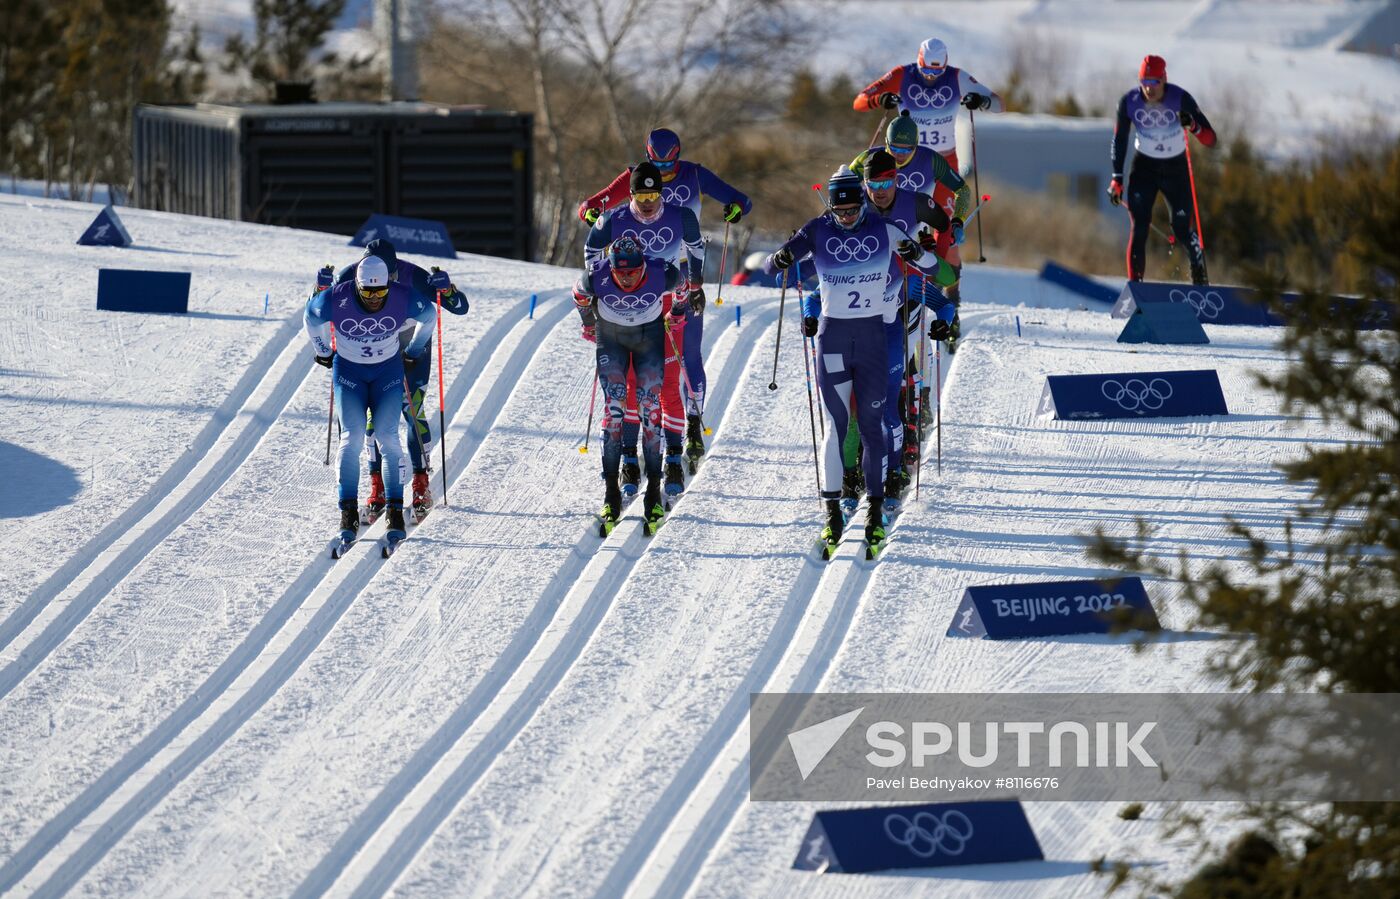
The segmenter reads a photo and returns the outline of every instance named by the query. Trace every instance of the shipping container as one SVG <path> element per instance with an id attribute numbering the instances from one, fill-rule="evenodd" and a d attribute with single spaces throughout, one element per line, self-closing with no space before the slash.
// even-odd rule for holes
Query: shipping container
<path id="1" fill-rule="evenodd" d="M 533 258 L 532 115 L 419 102 L 315 103 L 291 105 L 139 105 L 134 112 L 133 143 L 135 182 L 133 205 L 144 208 L 353 235 L 369 215 L 376 213 L 443 221 L 460 251 L 522 259 Z"/>

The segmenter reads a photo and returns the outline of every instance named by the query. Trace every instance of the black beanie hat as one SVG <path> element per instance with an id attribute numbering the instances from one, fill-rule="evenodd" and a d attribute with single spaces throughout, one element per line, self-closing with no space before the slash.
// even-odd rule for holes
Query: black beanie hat
<path id="1" fill-rule="evenodd" d="M 656 166 L 649 161 L 644 161 L 635 166 L 631 172 L 630 183 L 630 193 L 634 193 L 653 191 L 659 192 L 662 188 L 662 181 L 660 173 Z"/>

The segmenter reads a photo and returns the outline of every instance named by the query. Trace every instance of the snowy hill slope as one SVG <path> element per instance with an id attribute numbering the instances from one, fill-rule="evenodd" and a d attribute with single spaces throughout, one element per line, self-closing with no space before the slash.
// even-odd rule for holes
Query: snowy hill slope
<path id="1" fill-rule="evenodd" d="M 450 497 L 388 562 L 363 545 L 337 564 L 325 557 L 334 519 L 333 472 L 323 464 L 328 376 L 311 364 L 300 329 L 301 294 L 318 265 L 358 256 L 341 237 L 124 210 L 139 251 L 71 247 L 96 206 L 0 198 L 0 223 L 18 237 L 0 376 L 7 432 L 1 451 L 31 472 L 3 522 L 10 544 L 33 547 L 6 566 L 0 630 L 0 891 L 23 895 L 620 895 L 956 892 L 983 895 L 1099 893 L 1087 861 L 1134 847 L 1178 870 L 1185 851 L 1159 844 L 1154 824 L 1119 822 L 1110 803 L 1030 805 L 1047 863 L 954 871 L 935 878 L 819 878 L 787 871 L 811 807 L 746 802 L 747 693 L 787 689 L 1080 691 L 1204 689 L 1200 660 L 1216 643 L 1182 634 L 1139 655 L 1121 640 L 1091 638 L 998 644 L 942 637 L 964 585 L 1091 572 L 1075 538 L 1098 524 L 1126 534 L 1139 513 L 1155 522 L 1154 549 L 1231 552 L 1220 516 L 1231 510 L 1267 531 L 1300 495 L 1270 467 L 1308 442 L 1337 439 L 1318 422 L 1283 419 L 1247 373 L 1281 364 L 1262 329 L 1211 329 L 1211 347 L 1129 349 L 1113 341 L 1120 324 L 1022 273 L 973 265 L 966 278 L 966 344 L 946 369 L 942 479 L 925 466 L 921 497 L 897 522 L 887 557 L 872 566 L 846 546 L 830 565 L 814 561 L 818 518 L 802 366 L 789 296 L 776 392 L 769 392 L 778 292 L 734 287 L 706 316 L 712 454 L 658 537 L 641 538 L 635 513 L 605 542 L 592 535 L 589 515 L 599 501 L 598 453 L 580 454 L 592 367 L 564 290 L 573 271 L 470 256 L 450 266 L 473 303 L 467 318 L 446 318 Z M 1033 415 L 1045 373 L 1217 366 L 1235 415 L 1223 419 L 1087 424 L 1048 422 Z M 92 312 L 96 264 L 192 269 L 196 296 L 190 317 Z M 1182 624 L 1167 585 L 1152 586 L 1166 624 Z M 1062 308 L 1008 310 L 1020 298 Z"/>

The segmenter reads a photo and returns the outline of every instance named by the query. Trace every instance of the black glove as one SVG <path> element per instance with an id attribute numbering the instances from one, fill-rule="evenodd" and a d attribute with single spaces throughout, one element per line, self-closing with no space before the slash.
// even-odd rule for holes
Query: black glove
<path id="1" fill-rule="evenodd" d="M 418 356 L 411 355 L 404 351 L 401 355 L 403 363 L 406 368 L 411 367 L 417 364 L 421 358 L 421 354 Z"/>
<path id="2" fill-rule="evenodd" d="M 706 298 L 702 286 L 698 285 L 689 289 L 687 299 L 691 312 L 696 315 L 700 315 L 705 310 Z"/>
<path id="3" fill-rule="evenodd" d="M 315 363 L 327 368 L 331 368 L 333 363 L 333 355 L 327 355 L 323 356 L 319 355 L 315 355 L 314 358 Z"/>
<path id="4" fill-rule="evenodd" d="M 969 110 L 975 110 L 988 107 L 992 104 L 990 98 L 979 93 L 967 93 L 962 97 L 961 104 Z"/>
<path id="5" fill-rule="evenodd" d="M 1179 121 L 1183 128 L 1190 130 L 1194 130 L 1195 121 L 1190 113 L 1184 110 L 1179 113 Z"/>
<path id="6" fill-rule="evenodd" d="M 883 92 L 877 96 L 876 104 L 886 109 L 891 111 L 899 105 L 899 96 L 891 92 Z"/>
<path id="7" fill-rule="evenodd" d="M 949 323 L 939 318 L 935 317 L 930 325 L 928 333 L 930 340 L 936 342 L 948 340 L 951 336 L 951 328 Z"/>
<path id="8" fill-rule="evenodd" d="M 780 270 L 786 269 L 793 265 L 794 259 L 791 251 L 786 248 L 781 248 L 774 253 L 772 259 L 774 267 Z"/>
<path id="9" fill-rule="evenodd" d="M 804 337 L 813 338 L 817 336 L 819 328 L 819 319 L 815 317 L 805 316 L 802 323 Z"/>
<path id="10" fill-rule="evenodd" d="M 679 291 L 673 294 L 671 307 L 668 314 L 673 317 L 678 324 L 684 322 L 689 306 L 688 302 L 682 301 L 682 295 Z"/>
<path id="11" fill-rule="evenodd" d="M 1107 190 L 1111 204 L 1117 206 L 1121 204 L 1123 196 L 1123 179 L 1121 175 L 1113 175 Z"/>
<path id="12" fill-rule="evenodd" d="M 742 217 L 743 211 L 741 206 L 736 202 L 731 202 L 724 207 L 723 216 L 724 220 L 728 223 L 737 223 Z"/>
<path id="13" fill-rule="evenodd" d="M 912 240 L 905 239 L 899 241 L 896 247 L 896 252 L 899 257 L 907 262 L 913 262 L 921 258 L 924 254 L 924 250 L 919 244 Z"/>

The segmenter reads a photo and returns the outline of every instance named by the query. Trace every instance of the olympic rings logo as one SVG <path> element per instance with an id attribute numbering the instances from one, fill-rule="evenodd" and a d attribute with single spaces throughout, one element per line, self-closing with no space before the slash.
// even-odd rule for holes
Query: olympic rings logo
<path id="1" fill-rule="evenodd" d="M 936 89 L 930 89 L 918 84 L 911 84 L 906 87 L 905 96 L 909 105 L 919 108 L 941 108 L 950 104 L 954 99 L 955 92 L 951 86 L 944 85 Z"/>
<path id="2" fill-rule="evenodd" d="M 1198 316 L 1214 319 L 1223 311 L 1224 301 L 1220 294 L 1213 290 L 1202 293 L 1196 290 L 1184 291 L 1175 288 L 1169 291 L 1168 297 L 1171 302 L 1189 304 Z"/>
<path id="3" fill-rule="evenodd" d="M 826 244 L 826 251 L 839 263 L 855 262 L 864 262 L 870 259 L 880 248 L 880 241 L 874 235 L 864 237 L 850 237 L 843 239 L 836 237 L 829 238 Z"/>
<path id="4" fill-rule="evenodd" d="M 1115 380 L 1108 380 L 1101 386 L 1101 392 L 1105 398 L 1115 403 L 1126 411 L 1159 410 L 1173 394 L 1173 390 L 1169 382 L 1161 378 L 1154 378 L 1149 381 L 1134 378 L 1122 383 Z"/>
<path id="5" fill-rule="evenodd" d="M 917 171 L 912 171 L 907 173 L 901 172 L 898 175 L 898 188 L 917 191 L 922 191 L 926 181 L 924 173 Z"/>
<path id="6" fill-rule="evenodd" d="M 394 332 L 399 327 L 396 319 L 392 317 L 382 317 L 380 318 L 352 319 L 344 322 L 338 328 L 339 333 L 349 338 L 371 338 L 382 337 Z"/>
<path id="7" fill-rule="evenodd" d="M 910 819 L 896 813 L 886 817 L 883 827 L 887 837 L 894 843 L 905 848 L 912 854 L 921 858 L 931 858 L 941 850 L 946 855 L 952 856 L 961 855 L 974 832 L 972 824 L 965 814 L 956 810 L 949 810 L 940 818 L 932 812 L 918 812 Z"/>
<path id="8" fill-rule="evenodd" d="M 1140 107 L 1134 111 L 1133 118 L 1138 125 L 1147 128 L 1162 128 L 1173 125 L 1177 122 L 1178 117 L 1175 111 L 1165 108 L 1154 108 Z"/>
<path id="9" fill-rule="evenodd" d="M 623 237 L 630 237 L 635 239 L 654 255 L 659 254 L 671 246 L 675 240 L 675 233 L 668 227 L 662 227 L 654 231 L 650 230 L 642 231 L 630 230 L 624 232 Z"/>
<path id="10" fill-rule="evenodd" d="M 615 310 L 626 312 L 636 312 L 647 308 L 660 302 L 660 295 L 648 292 L 639 293 L 609 292 L 604 295 L 603 300 L 606 305 Z"/>
<path id="11" fill-rule="evenodd" d="M 691 198 L 691 192 L 688 185 L 674 185 L 676 186 L 663 187 L 662 193 L 664 202 L 677 205 L 683 205 L 689 202 Z"/>

